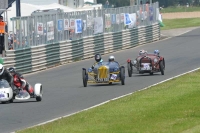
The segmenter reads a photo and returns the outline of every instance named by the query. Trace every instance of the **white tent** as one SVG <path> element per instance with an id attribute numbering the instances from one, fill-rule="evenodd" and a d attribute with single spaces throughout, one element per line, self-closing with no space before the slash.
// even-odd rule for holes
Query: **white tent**
<path id="1" fill-rule="evenodd" d="M 39 10 L 54 9 L 59 8 L 64 10 L 64 12 L 71 12 L 75 10 L 75 9 L 70 8 L 66 6 L 61 5 L 56 3 L 48 5 L 34 5 L 25 3 L 21 3 L 21 15 L 22 17 L 27 16 L 31 16 L 32 12 L 37 11 L 35 10 Z M 14 17 L 16 17 L 16 5 L 17 4 L 13 3 L 12 7 L 9 8 L 7 12 L 8 20 L 8 31 L 12 31 L 12 23 L 10 19 Z M 2 15 L 6 16 L 5 14 Z"/>
<path id="2" fill-rule="evenodd" d="M 26 3 L 21 3 L 21 15 L 22 17 L 27 16 L 31 16 L 32 13 L 37 10 L 41 10 L 54 9 L 60 8 L 61 9 L 65 12 L 81 11 L 86 10 L 91 10 L 95 8 L 98 9 L 98 8 L 102 8 L 102 5 L 100 4 L 89 6 L 85 6 L 81 8 L 78 8 L 76 9 L 65 6 L 55 3 L 47 5 L 34 5 Z M 8 24 L 8 31 L 12 31 L 13 29 L 12 23 L 10 19 L 14 17 L 16 17 L 16 3 L 13 3 L 12 7 L 9 8 L 7 12 L 8 20 L 7 18 L 8 22 L 7 22 Z M 6 16 L 5 13 L 4 15 Z"/>

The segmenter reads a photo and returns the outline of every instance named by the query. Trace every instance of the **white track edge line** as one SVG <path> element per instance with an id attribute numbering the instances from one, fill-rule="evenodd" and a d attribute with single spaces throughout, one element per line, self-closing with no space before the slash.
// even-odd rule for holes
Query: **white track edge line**
<path id="1" fill-rule="evenodd" d="M 200 67 L 195 69 L 194 69 L 184 73 L 180 74 L 176 76 L 174 76 L 165 80 L 159 82 L 144 88 L 133 92 L 131 93 L 126 94 L 112 99 L 110 100 L 108 100 L 99 104 L 95 105 L 90 107 L 76 112 L 60 117 L 44 122 L 40 123 L 41 124 L 36 124 L 36 125 L 25 128 L 27 129 L 43 125 L 57 120 L 71 116 L 77 114 L 81 112 L 86 111 L 93 108 L 103 105 L 111 101 L 112 101 L 122 98 L 126 96 L 128 96 L 134 93 L 145 90 L 152 87 L 157 85 L 168 81 L 184 75 L 198 70 L 200 69 Z M 12 132 L 10 133 L 14 133 L 16 132 Z"/>

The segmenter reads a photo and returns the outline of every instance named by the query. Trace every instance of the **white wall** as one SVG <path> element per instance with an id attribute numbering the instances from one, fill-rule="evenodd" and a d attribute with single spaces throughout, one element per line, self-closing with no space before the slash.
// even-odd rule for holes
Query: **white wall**
<path id="1" fill-rule="evenodd" d="M 91 2 L 96 4 L 97 3 L 96 0 L 58 0 L 58 3 L 62 5 L 71 7 L 72 8 L 78 8 L 83 7 L 85 2 Z"/>
<path id="2" fill-rule="evenodd" d="M 97 0 L 84 0 L 84 2 L 91 2 L 97 4 Z"/>
<path id="3" fill-rule="evenodd" d="M 68 0 L 67 2 L 67 6 L 72 7 L 70 8 L 75 8 L 82 7 L 84 4 L 84 0 Z"/>

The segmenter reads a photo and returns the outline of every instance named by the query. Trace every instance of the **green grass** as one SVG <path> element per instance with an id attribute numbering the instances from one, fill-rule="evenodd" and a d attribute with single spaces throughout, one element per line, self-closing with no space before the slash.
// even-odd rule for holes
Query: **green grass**
<path id="1" fill-rule="evenodd" d="M 173 29 L 180 28 L 195 27 L 200 26 L 200 18 L 183 18 L 181 19 L 164 19 L 163 22 L 165 26 L 160 28 L 162 29 L 160 30 L 164 30 Z"/>
<path id="2" fill-rule="evenodd" d="M 129 96 L 110 102 L 106 104 L 72 116 L 41 126 L 29 129 L 24 130 L 17 133 L 181 133 L 200 133 L 200 81 L 199 83 L 200 76 L 200 71 L 197 71 L 183 76 L 158 85 L 150 88 L 146 90 L 137 92 Z"/>
<path id="3" fill-rule="evenodd" d="M 180 7 L 170 7 L 164 8 L 160 11 L 163 13 L 167 13 L 178 12 L 189 12 L 200 11 L 200 7 L 189 7 L 187 8 L 186 6 L 182 6 Z"/>

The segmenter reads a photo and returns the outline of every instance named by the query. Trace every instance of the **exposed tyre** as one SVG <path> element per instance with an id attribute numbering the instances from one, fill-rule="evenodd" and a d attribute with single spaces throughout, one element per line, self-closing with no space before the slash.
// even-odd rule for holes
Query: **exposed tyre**
<path id="1" fill-rule="evenodd" d="M 161 74 L 164 75 L 164 68 L 163 61 L 160 61 L 159 63 Z"/>
<path id="2" fill-rule="evenodd" d="M 153 75 L 153 72 L 150 72 L 150 75 Z"/>
<path id="3" fill-rule="evenodd" d="M 42 97 L 40 96 L 36 96 L 36 101 L 42 101 Z"/>
<path id="4" fill-rule="evenodd" d="M 123 67 L 121 67 L 120 72 L 120 77 L 122 86 L 123 85 L 125 85 L 125 68 Z"/>
<path id="5" fill-rule="evenodd" d="M 130 62 L 127 63 L 128 71 L 128 76 L 131 77 L 132 77 L 132 67 Z"/>
<path id="6" fill-rule="evenodd" d="M 165 71 L 165 60 L 163 58 L 163 65 Z"/>
<path id="7" fill-rule="evenodd" d="M 13 98 L 9 100 L 9 103 L 13 103 Z"/>
<path id="8" fill-rule="evenodd" d="M 86 70 L 84 69 L 83 68 L 82 73 L 83 85 L 85 87 L 87 87 L 87 81 L 86 74 Z"/>
<path id="9" fill-rule="evenodd" d="M 13 97 L 9 100 L 9 103 L 13 103 L 14 99 L 15 99 L 16 93 L 13 93 Z"/>

